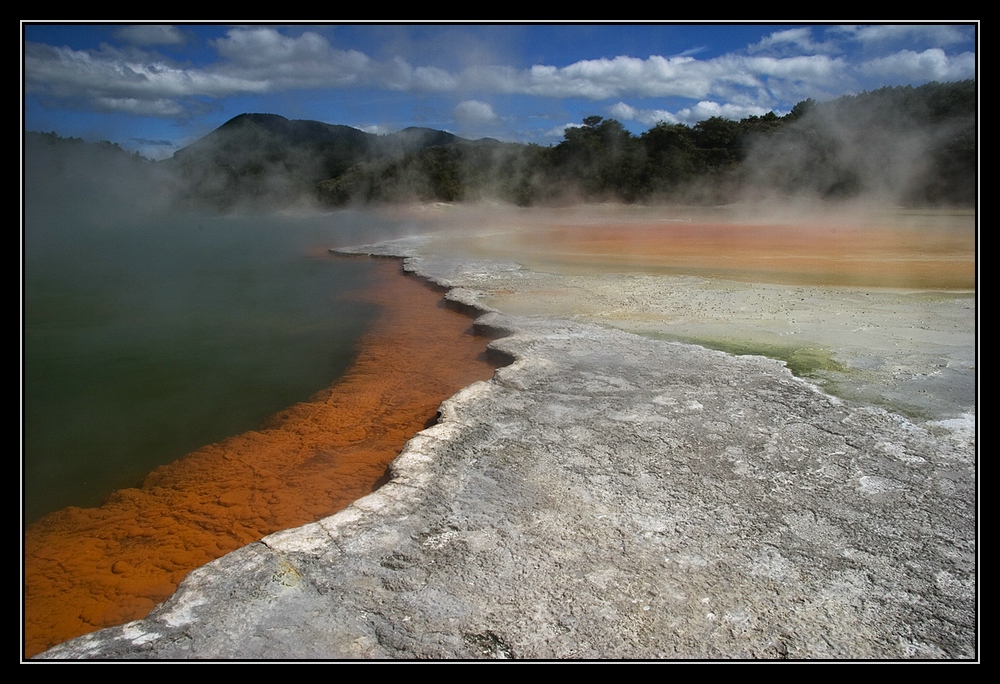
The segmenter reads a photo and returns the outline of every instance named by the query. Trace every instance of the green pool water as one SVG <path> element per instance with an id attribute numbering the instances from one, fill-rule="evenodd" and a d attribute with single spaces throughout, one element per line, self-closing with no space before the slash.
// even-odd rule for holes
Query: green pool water
<path id="1" fill-rule="evenodd" d="M 350 294 L 368 287 L 374 272 L 367 260 L 322 256 L 326 245 L 350 243 L 391 232 L 393 226 L 373 225 L 373 217 L 349 212 L 304 217 L 168 215 L 101 219 L 92 212 L 79 215 L 69 206 L 25 210 L 23 259 L 22 470 L 24 523 L 28 524 L 48 512 L 68 506 L 95 506 L 114 489 L 136 485 L 146 473 L 199 447 L 258 426 L 267 416 L 331 384 L 351 362 L 357 341 L 377 312 Z"/>

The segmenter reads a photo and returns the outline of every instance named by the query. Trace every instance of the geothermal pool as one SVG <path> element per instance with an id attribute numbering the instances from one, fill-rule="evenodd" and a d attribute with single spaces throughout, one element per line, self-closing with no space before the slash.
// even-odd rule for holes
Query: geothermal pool
<path id="1" fill-rule="evenodd" d="M 975 219 L 970 212 L 865 212 L 854 215 L 760 216 L 751 211 L 594 207 L 583 210 L 512 210 L 440 206 L 374 215 L 362 222 L 389 221 L 423 237 L 412 241 L 414 254 L 495 265 L 460 285 L 477 291 L 482 302 L 508 313 L 589 321 L 651 336 L 691 342 L 732 352 L 770 355 L 846 400 L 879 405 L 924 420 L 956 421 L 975 429 Z M 319 518 L 370 491 L 406 438 L 424 426 L 439 402 L 460 387 L 493 373 L 483 357 L 486 341 L 470 335 L 470 319 L 442 307 L 441 293 L 399 273 L 398 261 L 376 262 L 371 300 L 385 312 L 361 346 L 355 367 L 340 384 L 276 416 L 261 428 L 206 447 L 146 477 L 141 486 L 116 493 L 103 508 L 64 510 L 27 529 L 26 606 L 29 654 L 71 636 L 143 615 L 169 594 L 188 570 L 274 530 Z M 406 392 L 416 386 L 431 388 L 419 400 Z M 343 483 L 360 470 L 365 476 L 350 486 Z"/>
<path id="2" fill-rule="evenodd" d="M 368 302 L 383 312 L 359 342 L 355 358 L 343 376 L 328 388 L 275 414 L 257 428 L 196 450 L 174 462 L 157 468 L 134 487 L 115 491 L 100 508 L 71 507 L 48 514 L 25 529 L 25 608 L 26 652 L 29 656 L 73 636 L 141 617 L 171 594 L 188 571 L 275 531 L 319 520 L 371 492 L 384 477 L 389 463 L 413 434 L 430 424 L 441 402 L 465 385 L 491 376 L 494 368 L 485 355 L 487 340 L 471 334 L 471 318 L 440 305 L 441 294 L 415 278 L 402 275 L 396 261 L 377 262 Z"/>
<path id="3" fill-rule="evenodd" d="M 164 216 L 117 217 L 103 222 L 33 212 L 26 218 L 23 482 L 26 653 L 31 654 L 70 637 L 141 616 L 170 594 L 187 571 L 268 533 L 326 516 L 371 491 L 407 438 L 431 421 L 440 402 L 464 385 L 491 374 L 493 366 L 482 357 L 487 341 L 470 334 L 471 319 L 438 306 L 442 295 L 415 278 L 402 275 L 398 261 L 331 257 L 327 247 L 406 231 L 404 223 L 370 213 L 254 217 Z"/>

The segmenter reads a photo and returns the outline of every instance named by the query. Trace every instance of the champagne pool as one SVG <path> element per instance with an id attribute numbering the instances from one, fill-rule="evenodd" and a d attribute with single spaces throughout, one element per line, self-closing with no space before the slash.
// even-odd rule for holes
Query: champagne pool
<path id="1" fill-rule="evenodd" d="M 98 506 L 112 490 L 135 485 L 146 473 L 201 446 L 257 427 L 266 417 L 330 385 L 352 361 L 356 342 L 377 311 L 359 297 L 372 277 L 371 263 L 326 255 L 326 247 L 390 234 L 401 227 L 390 220 L 374 221 L 372 213 L 346 212 L 306 217 L 293 215 L 225 217 L 188 214 L 99 217 L 97 212 L 75 212 L 69 207 L 25 212 L 23 309 L 23 485 L 24 525 L 65 506 Z"/>

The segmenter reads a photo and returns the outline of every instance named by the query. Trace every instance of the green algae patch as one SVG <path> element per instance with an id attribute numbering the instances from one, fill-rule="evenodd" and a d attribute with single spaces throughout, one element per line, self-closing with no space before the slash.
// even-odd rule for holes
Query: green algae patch
<path id="1" fill-rule="evenodd" d="M 795 375 L 801 377 L 815 377 L 818 371 L 832 371 L 845 372 L 846 368 L 835 360 L 831 352 L 823 348 L 807 346 L 801 347 L 739 341 L 705 341 L 702 346 L 737 355 L 759 355 L 784 361 L 791 372 Z"/>
<path id="2" fill-rule="evenodd" d="M 735 355 L 757 355 L 783 361 L 795 376 L 817 379 L 821 378 L 821 372 L 826 371 L 847 372 L 847 367 L 836 361 L 829 350 L 815 346 L 784 345 L 754 340 L 743 340 L 727 338 L 706 338 L 682 336 L 657 333 L 652 333 L 646 336 L 667 340 L 693 344 Z"/>

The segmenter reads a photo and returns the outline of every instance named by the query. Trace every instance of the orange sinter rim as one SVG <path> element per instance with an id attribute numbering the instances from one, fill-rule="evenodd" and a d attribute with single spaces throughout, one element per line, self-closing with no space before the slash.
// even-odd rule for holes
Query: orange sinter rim
<path id="1" fill-rule="evenodd" d="M 190 570 L 276 531 L 315 521 L 338 511 L 376 488 L 407 440 L 434 420 L 439 404 L 464 386 L 491 377 L 496 366 L 486 360 L 487 339 L 473 335 L 471 318 L 444 306 L 442 295 L 417 278 L 403 275 L 396 260 L 378 262 L 378 286 L 362 296 L 382 310 L 379 320 L 361 342 L 357 359 L 342 379 L 323 392 L 272 417 L 263 427 L 200 449 L 149 474 L 138 488 L 118 490 L 98 509 L 67 508 L 46 516 L 25 530 L 25 654 L 27 658 L 69 638 L 142 617 L 171 594 Z"/>

